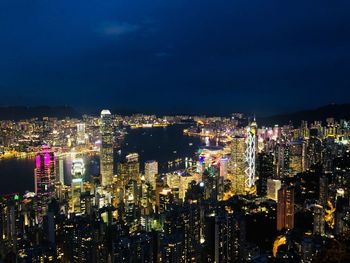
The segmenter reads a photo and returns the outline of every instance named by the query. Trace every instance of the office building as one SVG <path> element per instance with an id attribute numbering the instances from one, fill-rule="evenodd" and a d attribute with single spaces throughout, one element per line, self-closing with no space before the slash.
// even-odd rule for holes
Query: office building
<path id="1" fill-rule="evenodd" d="M 102 110 L 101 114 L 100 123 L 101 149 L 100 147 L 100 165 L 101 185 L 104 187 L 108 186 L 112 184 L 113 176 L 113 127 L 110 110 Z"/>

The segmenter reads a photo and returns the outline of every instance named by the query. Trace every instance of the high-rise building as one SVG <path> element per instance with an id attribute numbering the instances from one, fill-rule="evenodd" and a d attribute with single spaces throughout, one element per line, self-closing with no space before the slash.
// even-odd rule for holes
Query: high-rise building
<path id="1" fill-rule="evenodd" d="M 102 110 L 101 114 L 100 125 L 101 144 L 100 155 L 100 167 L 101 181 L 101 185 L 104 187 L 108 186 L 112 184 L 113 176 L 113 127 L 110 110 Z"/>
<path id="2" fill-rule="evenodd" d="M 245 157 L 246 141 L 245 143 L 246 138 L 242 136 L 234 136 L 231 145 L 231 157 L 229 163 L 229 170 L 227 178 L 231 181 L 232 189 L 233 193 L 238 195 L 246 193 L 245 192 L 245 181 L 246 175 L 245 171 L 246 167 Z"/>
<path id="3" fill-rule="evenodd" d="M 275 201 L 279 200 L 278 199 L 278 191 L 280 190 L 281 186 L 281 181 L 276 179 L 269 179 L 271 178 L 267 179 L 267 198 L 271 199 Z"/>
<path id="4" fill-rule="evenodd" d="M 156 177 L 158 173 L 158 162 L 154 160 L 150 160 L 145 162 L 145 180 L 151 185 L 154 190 L 156 186 Z"/>
<path id="5" fill-rule="evenodd" d="M 48 209 L 48 205 L 51 199 L 55 196 L 56 170 L 56 157 L 54 151 L 48 146 L 44 144 L 36 155 L 35 176 L 35 192 L 38 197 L 37 205 L 37 218 L 40 225 L 43 221 L 43 217 L 47 214 Z"/>
<path id="6" fill-rule="evenodd" d="M 328 179 L 326 175 L 322 175 L 320 178 L 319 183 L 319 199 L 320 203 L 322 206 L 326 206 L 327 205 L 328 197 Z"/>
<path id="7" fill-rule="evenodd" d="M 72 196 L 72 212 L 79 214 L 82 210 L 81 209 L 81 195 L 84 189 L 83 188 L 83 182 L 85 170 L 85 167 L 84 162 L 82 158 L 78 158 L 72 161 L 72 170 L 71 168 L 72 178 L 71 190 Z"/>
<path id="8" fill-rule="evenodd" d="M 305 142 L 301 140 L 296 140 L 298 141 L 292 141 L 290 145 L 290 165 L 291 173 L 295 175 L 295 174 L 303 172 L 306 170 L 306 146 Z"/>
<path id="9" fill-rule="evenodd" d="M 215 226 L 214 230 L 215 244 L 214 248 L 215 262 L 235 262 L 239 261 L 242 257 L 242 251 L 244 246 L 245 240 L 245 223 L 244 218 L 240 216 L 236 216 L 232 214 L 225 213 L 215 216 Z"/>
<path id="10" fill-rule="evenodd" d="M 257 183 L 257 194 L 260 196 L 266 196 L 267 192 L 267 184 L 268 178 L 272 178 L 273 176 L 273 158 L 272 154 L 266 153 L 259 153 L 257 163 L 258 164 L 257 169 L 258 178 Z"/>
<path id="11" fill-rule="evenodd" d="M 129 180 L 126 186 L 125 187 L 125 192 L 124 201 L 125 207 L 126 221 L 130 224 L 131 224 L 137 221 L 137 214 L 140 195 L 138 190 L 137 182 L 134 180 Z"/>
<path id="12" fill-rule="evenodd" d="M 282 187 L 278 192 L 277 213 L 277 230 L 279 231 L 283 229 L 293 229 L 294 227 L 294 189 L 291 187 Z"/>
<path id="13" fill-rule="evenodd" d="M 307 162 L 306 167 L 309 168 L 313 165 L 316 164 L 321 163 L 322 159 L 322 141 L 318 138 L 315 136 L 311 136 L 311 137 L 308 142 L 307 149 L 307 156 L 306 160 Z"/>
<path id="14" fill-rule="evenodd" d="M 220 160 L 220 177 L 224 177 L 222 178 L 226 179 L 228 171 L 228 163 L 229 159 L 226 157 L 222 157 Z"/>
<path id="15" fill-rule="evenodd" d="M 77 144 L 85 144 L 86 140 L 86 139 L 85 135 L 86 137 L 85 128 L 86 127 L 85 123 L 78 123 L 77 126 Z"/>
<path id="16" fill-rule="evenodd" d="M 125 161 L 119 163 L 118 166 L 117 170 L 118 176 L 117 175 L 118 182 L 118 186 L 119 188 L 123 188 L 128 184 L 130 180 L 133 180 L 139 183 L 140 183 L 141 179 L 140 174 L 140 170 L 139 155 L 136 153 L 131 153 L 126 156 Z"/>
<path id="17" fill-rule="evenodd" d="M 56 169 L 56 157 L 54 151 L 49 146 L 43 145 L 39 151 L 36 156 L 35 177 L 35 194 L 42 196 L 47 196 L 52 197 L 55 191 Z"/>
<path id="18" fill-rule="evenodd" d="M 73 177 L 71 186 L 72 196 L 72 209 L 71 211 L 77 214 L 81 213 L 81 195 L 83 191 L 83 179 L 81 178 L 74 178 Z"/>
<path id="19" fill-rule="evenodd" d="M 283 143 L 281 143 L 276 145 L 276 152 L 277 154 L 275 155 L 276 161 L 275 159 L 276 165 L 276 173 L 277 177 L 281 178 L 285 178 L 289 176 L 290 174 L 290 148 L 289 144 Z"/>
<path id="20" fill-rule="evenodd" d="M 255 121 L 250 124 L 250 125 L 247 129 L 247 135 L 245 155 L 246 166 L 245 171 L 246 175 L 246 179 L 245 181 L 246 187 L 251 188 L 255 185 L 255 180 L 256 160 L 256 133 L 257 125 Z"/>
<path id="21" fill-rule="evenodd" d="M 58 159 L 58 174 L 59 182 L 62 184 L 60 185 L 64 185 L 65 181 L 64 180 L 64 160 L 62 157 Z"/>
<path id="22" fill-rule="evenodd" d="M 317 204 L 314 207 L 314 214 L 313 229 L 313 233 L 316 235 L 324 235 L 325 233 L 325 225 L 324 214 L 325 216 L 324 208 L 321 206 Z"/>

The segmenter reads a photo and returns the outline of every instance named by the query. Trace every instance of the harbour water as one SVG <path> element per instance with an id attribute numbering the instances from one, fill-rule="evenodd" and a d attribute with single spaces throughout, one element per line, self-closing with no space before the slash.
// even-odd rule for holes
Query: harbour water
<path id="1" fill-rule="evenodd" d="M 185 157 L 193 158 L 199 147 L 206 143 L 198 137 L 190 137 L 183 135 L 183 130 L 187 125 L 174 125 L 166 127 L 150 128 L 130 129 L 121 145 L 120 151 L 115 150 L 115 163 L 124 155 L 129 153 L 136 152 L 139 154 L 139 158 L 142 171 L 144 162 L 148 160 L 157 160 L 159 163 L 159 172 L 162 173 L 172 170 L 184 168 L 185 164 Z M 0 194 L 17 192 L 21 193 L 34 190 L 34 173 L 35 163 L 33 159 L 7 159 L 5 160 L 0 160 Z M 96 176 L 99 172 L 99 157 L 97 156 L 84 156 L 86 171 L 86 180 L 92 175 Z M 65 182 L 69 184 L 71 180 L 71 158 L 64 159 Z"/>

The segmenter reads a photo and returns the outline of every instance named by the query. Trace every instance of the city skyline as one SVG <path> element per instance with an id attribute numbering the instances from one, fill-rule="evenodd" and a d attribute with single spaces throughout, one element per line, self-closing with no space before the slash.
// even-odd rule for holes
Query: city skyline
<path id="1" fill-rule="evenodd" d="M 139 114 L 128 116 L 113 114 L 107 109 L 102 109 L 99 116 L 85 114 L 82 118 L 41 118 L 0 121 L 0 172 L 2 183 L 0 190 L 0 258 L 7 262 L 87 262 L 125 262 L 211 263 L 258 262 L 320 262 L 319 258 L 326 258 L 328 262 L 335 262 L 324 255 L 331 255 L 345 263 L 350 253 L 337 251 L 350 245 L 350 196 L 349 192 L 350 142 L 350 127 L 348 119 L 329 118 L 325 121 L 302 121 L 294 124 L 261 126 L 258 119 L 250 120 L 249 116 L 239 113 L 224 117 L 190 116 L 183 115 L 158 117 L 154 115 Z M 334 250 L 329 244 L 335 244 Z"/>
<path id="2" fill-rule="evenodd" d="M 206 0 L 171 0 L 163 1 L 129 0 L 77 1 L 11 0 L 0 3 L 0 263 L 292 263 L 350 263 L 350 27 L 350 0 L 271 1 L 247 0 L 220 1 Z"/>

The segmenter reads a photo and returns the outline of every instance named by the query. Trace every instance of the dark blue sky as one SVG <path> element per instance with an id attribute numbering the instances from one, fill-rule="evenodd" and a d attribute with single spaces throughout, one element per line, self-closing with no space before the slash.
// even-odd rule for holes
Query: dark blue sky
<path id="1" fill-rule="evenodd" d="M 2 105 L 21 105 L 64 104 L 89 109 L 105 107 L 145 110 L 220 112 L 244 111 L 267 114 L 309 108 L 333 102 L 342 103 L 349 102 L 350 90 L 350 0 L 325 0 L 277 1 L 263 0 L 118 0 L 30 0 L 1 0 L 0 6 L 0 84 Z"/>

